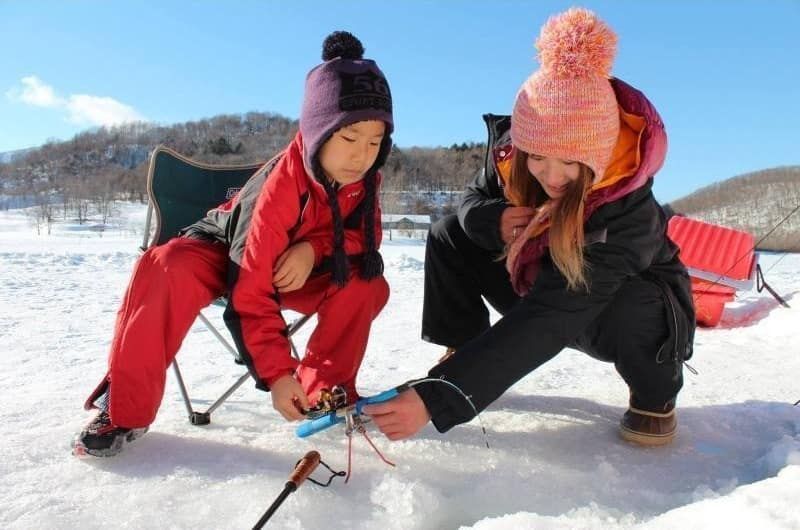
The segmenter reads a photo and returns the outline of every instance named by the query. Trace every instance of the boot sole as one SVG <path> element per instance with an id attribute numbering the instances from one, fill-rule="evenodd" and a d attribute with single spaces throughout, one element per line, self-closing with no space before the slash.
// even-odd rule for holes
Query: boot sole
<path id="1" fill-rule="evenodd" d="M 631 430 L 623 426 L 620 426 L 620 436 L 627 441 L 646 446 L 659 446 L 671 443 L 675 439 L 676 431 L 661 435 L 643 433 Z"/>

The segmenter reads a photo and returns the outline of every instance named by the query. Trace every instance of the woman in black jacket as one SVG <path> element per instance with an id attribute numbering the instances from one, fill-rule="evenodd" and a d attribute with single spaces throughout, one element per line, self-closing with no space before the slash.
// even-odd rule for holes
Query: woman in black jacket
<path id="1" fill-rule="evenodd" d="M 449 271 L 447 276 L 429 277 L 456 261 L 438 252 L 442 245 L 429 247 L 426 262 L 426 304 L 441 294 L 445 295 L 440 309 L 425 305 L 423 334 L 428 340 L 455 347 L 455 352 L 430 371 L 429 376 L 451 384 L 419 383 L 390 402 L 365 409 L 391 440 L 413 435 L 430 419 L 441 433 L 475 416 L 518 380 L 569 346 L 614 364 L 630 390 L 630 407 L 621 420 L 623 438 L 648 445 L 669 444 L 676 432 L 675 399 L 682 385 L 682 362 L 690 357 L 695 326 L 689 279 L 675 246 L 666 235 L 666 217 L 651 193 L 652 178 L 663 163 L 667 144 L 663 123 L 655 109 L 642 93 L 609 74 L 616 46 L 616 34 L 590 11 L 572 8 L 546 22 L 537 43 L 541 67 L 519 89 L 510 123 L 510 145 L 490 144 L 487 160 L 500 178 L 505 200 L 482 204 L 502 220 L 505 208 L 516 208 L 517 215 L 500 223 L 498 235 L 514 295 L 504 294 L 498 305 L 504 315 L 495 325 L 471 339 L 468 330 L 488 326 L 485 308 L 478 307 L 481 287 L 470 281 L 473 254 L 461 254 L 462 274 Z M 489 116 L 491 140 L 505 137 L 504 119 Z M 461 304 L 448 302 L 447 293 L 461 293 Z M 467 233 L 471 221 L 462 209 L 462 223 Z"/>

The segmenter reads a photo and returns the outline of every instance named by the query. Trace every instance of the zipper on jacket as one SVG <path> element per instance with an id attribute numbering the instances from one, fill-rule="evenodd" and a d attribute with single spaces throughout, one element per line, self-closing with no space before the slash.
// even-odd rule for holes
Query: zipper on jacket
<path id="1" fill-rule="evenodd" d="M 669 313 L 672 317 L 672 324 L 671 331 L 673 342 L 673 351 L 670 359 L 674 362 L 678 362 L 679 358 L 678 351 L 679 336 L 678 338 L 678 320 L 674 305 L 669 295 L 666 291 L 666 288 L 660 280 L 656 278 L 652 278 L 661 293 L 662 297 L 668 305 Z M 656 362 L 659 364 L 665 363 L 666 359 L 662 358 L 662 353 L 666 344 L 659 349 L 656 358 Z"/>

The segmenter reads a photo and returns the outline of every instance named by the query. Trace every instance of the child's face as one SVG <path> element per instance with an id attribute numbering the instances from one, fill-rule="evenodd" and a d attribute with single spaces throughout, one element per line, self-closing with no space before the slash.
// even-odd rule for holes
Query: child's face
<path id="1" fill-rule="evenodd" d="M 377 120 L 356 122 L 338 130 L 324 143 L 319 152 L 319 160 L 323 170 L 328 178 L 341 185 L 351 184 L 362 180 L 377 158 L 385 132 L 385 122 Z"/>

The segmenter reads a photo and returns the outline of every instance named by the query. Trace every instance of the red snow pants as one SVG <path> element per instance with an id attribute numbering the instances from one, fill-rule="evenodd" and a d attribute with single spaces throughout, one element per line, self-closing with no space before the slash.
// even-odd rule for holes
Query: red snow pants
<path id="1" fill-rule="evenodd" d="M 200 310 L 209 305 L 224 292 L 228 250 L 225 245 L 178 237 L 161 246 L 148 249 L 137 262 L 117 316 L 113 340 L 110 348 L 108 373 L 87 402 L 87 409 L 108 385 L 109 412 L 114 424 L 129 428 L 145 427 L 154 420 L 163 396 L 167 370 Z M 355 395 L 355 379 L 366 349 L 371 323 L 388 301 L 389 287 L 383 276 L 369 281 L 361 279 L 353 267 L 347 284 L 342 289 L 330 283 L 330 274 L 311 275 L 300 290 L 280 294 L 281 306 L 305 314 L 317 313 L 318 323 L 310 337 L 306 352 L 295 374 L 313 403 L 320 388 L 343 384 L 349 395 Z"/>

